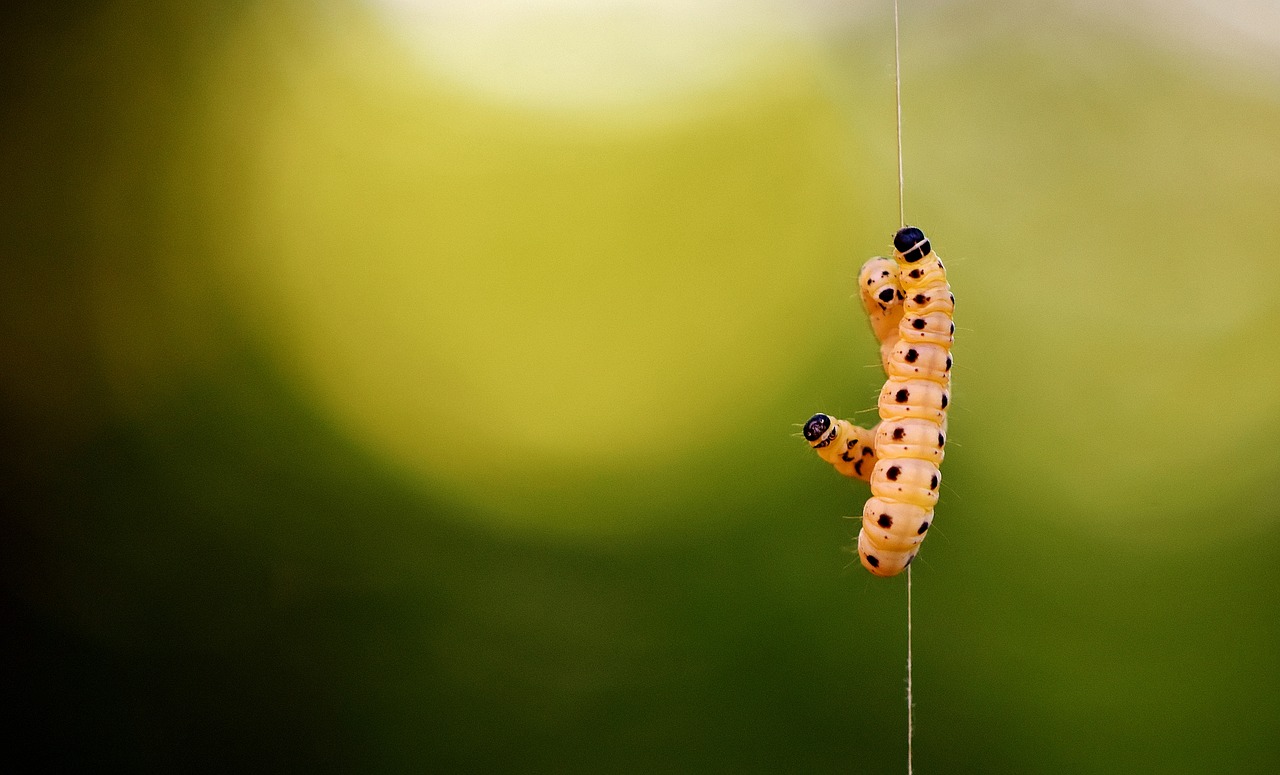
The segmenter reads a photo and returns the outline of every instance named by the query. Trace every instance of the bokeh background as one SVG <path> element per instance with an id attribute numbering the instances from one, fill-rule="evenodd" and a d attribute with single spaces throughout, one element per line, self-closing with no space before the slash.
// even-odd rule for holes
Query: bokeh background
<path id="1" fill-rule="evenodd" d="M 835 475 L 795 433 L 819 409 L 871 423 L 881 374 L 853 284 L 863 259 L 887 251 L 897 220 L 891 5 L 887 2 L 587 0 L 142 3 L 102 0 L 8 11 L 0 40 L 0 182 L 5 692 L 15 753 L 83 771 L 614 772 L 892 772 L 905 770 L 905 579 L 872 579 L 849 553 L 866 487 Z M 954 408 L 939 521 L 913 570 L 917 772 L 1273 773 L 1280 758 L 1280 10 L 1267 0 L 1020 3 L 933 0 L 902 7 L 907 213 L 947 260 L 958 303 Z"/>

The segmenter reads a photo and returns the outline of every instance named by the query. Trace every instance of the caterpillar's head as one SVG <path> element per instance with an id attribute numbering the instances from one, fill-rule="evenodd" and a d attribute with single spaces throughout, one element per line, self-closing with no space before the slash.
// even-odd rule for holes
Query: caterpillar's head
<path id="1" fill-rule="evenodd" d="M 899 257 L 907 263 L 914 263 L 926 257 L 931 251 L 930 243 L 922 230 L 916 227 L 906 226 L 899 230 L 894 237 L 894 247 Z"/>
<path id="2" fill-rule="evenodd" d="M 804 426 L 803 433 L 806 440 L 815 448 L 823 447 L 830 443 L 834 438 L 836 430 L 835 424 L 832 418 L 826 414 L 818 413 L 808 420 Z"/>

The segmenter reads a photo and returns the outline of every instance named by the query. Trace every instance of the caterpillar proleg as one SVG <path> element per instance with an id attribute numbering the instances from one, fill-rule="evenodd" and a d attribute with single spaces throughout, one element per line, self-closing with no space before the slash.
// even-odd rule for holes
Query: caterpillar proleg
<path id="1" fill-rule="evenodd" d="M 944 456 L 951 385 L 954 298 L 942 263 L 921 229 L 905 226 L 894 235 L 894 258 L 872 257 L 858 275 L 862 301 L 881 346 L 881 359 L 887 378 L 878 400 L 880 424 L 868 430 L 819 412 L 805 424 L 804 437 L 822 458 L 842 473 L 869 481 L 872 495 L 864 506 L 857 548 L 861 562 L 873 574 L 885 577 L 897 575 L 912 562 L 933 520 L 941 478 L 939 467 Z"/>

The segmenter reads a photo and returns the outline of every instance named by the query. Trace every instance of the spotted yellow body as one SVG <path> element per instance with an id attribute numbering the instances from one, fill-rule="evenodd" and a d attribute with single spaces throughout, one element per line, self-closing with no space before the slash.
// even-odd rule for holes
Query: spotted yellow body
<path id="1" fill-rule="evenodd" d="M 921 230 L 906 226 L 895 235 L 893 259 L 874 257 L 863 266 L 859 276 L 860 294 L 881 348 L 881 361 L 888 378 L 880 393 L 878 404 L 880 423 L 870 430 L 818 413 L 805 424 L 804 435 L 820 456 L 846 475 L 869 480 L 872 496 L 864 506 L 857 550 L 863 566 L 877 576 L 895 576 L 912 562 L 933 520 L 941 477 L 939 467 L 944 456 L 951 385 L 954 298 L 943 265 Z"/>

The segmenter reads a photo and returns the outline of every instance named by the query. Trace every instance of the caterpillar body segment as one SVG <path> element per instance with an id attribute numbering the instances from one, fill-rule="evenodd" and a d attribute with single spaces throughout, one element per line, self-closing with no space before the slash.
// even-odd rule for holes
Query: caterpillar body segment
<path id="1" fill-rule="evenodd" d="M 951 382 L 954 301 L 943 265 L 920 228 L 904 227 L 894 237 L 894 257 L 904 298 L 898 338 L 884 364 L 888 378 L 879 397 L 880 422 L 875 436 L 877 460 L 870 479 L 872 498 L 865 504 L 858 542 L 859 555 L 864 567 L 876 576 L 895 576 L 911 563 L 932 520 L 942 476 L 938 468 L 944 453 Z"/>
<path id="2" fill-rule="evenodd" d="M 941 426 L 946 420 L 946 409 L 950 403 L 949 394 L 949 382 L 942 384 L 928 379 L 905 379 L 898 377 L 890 377 L 886 382 L 880 394 L 878 405 L 882 420 L 917 418 L 929 420 Z"/>
<path id="3" fill-rule="evenodd" d="M 904 296 L 904 311 L 916 315 L 924 315 L 937 312 L 943 312 L 950 316 L 954 311 L 954 296 L 946 285 L 944 276 L 941 290 L 935 285 L 918 290 L 910 297 Z"/>
<path id="4" fill-rule="evenodd" d="M 876 428 L 867 429 L 857 426 L 846 420 L 836 419 L 828 415 L 820 413 L 813 416 L 804 426 L 804 436 L 821 458 L 831 464 L 843 475 L 869 481 L 878 460 L 875 450 Z"/>
<path id="5" fill-rule="evenodd" d="M 944 384 L 949 382 L 952 361 L 948 348 L 942 345 L 899 340 L 890 351 L 885 363 L 885 371 L 888 376 L 906 379 L 928 379 Z"/>
<path id="6" fill-rule="evenodd" d="M 939 467 L 944 457 L 946 423 L 941 426 L 932 421 L 918 418 L 910 418 L 891 421 L 883 421 L 877 425 L 875 444 L 876 449 L 887 455 L 892 454 L 894 459 L 911 458 L 928 461 Z"/>
<path id="7" fill-rule="evenodd" d="M 938 467 L 929 461 L 916 458 L 881 458 L 873 470 L 870 481 L 873 491 L 879 497 L 931 509 L 936 504 L 941 477 Z"/>
<path id="8" fill-rule="evenodd" d="M 927 343 L 940 345 L 949 348 L 953 344 L 954 326 L 950 312 L 935 312 L 920 316 L 905 315 L 899 329 L 901 339 L 913 343 Z"/>

